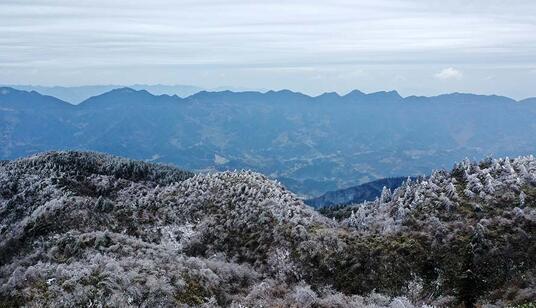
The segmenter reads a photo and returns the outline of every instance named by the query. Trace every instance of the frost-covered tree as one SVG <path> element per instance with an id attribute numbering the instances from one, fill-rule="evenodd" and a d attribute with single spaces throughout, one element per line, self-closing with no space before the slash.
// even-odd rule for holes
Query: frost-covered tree
<path id="1" fill-rule="evenodd" d="M 384 189 L 377 201 L 337 208 L 341 221 L 321 216 L 280 184 L 258 173 L 247 171 L 194 174 L 171 167 L 138 162 L 101 154 L 77 152 L 53 152 L 0 164 L 0 302 L 5 306 L 153 306 L 248 307 L 255 306 L 362 307 L 410 307 L 416 305 L 454 306 L 463 303 L 495 304 L 499 306 L 522 304 L 535 299 L 536 289 L 534 252 L 536 223 L 536 161 L 532 156 L 476 162 L 463 161 L 451 171 L 436 171 L 426 178 L 410 180 L 394 191 Z"/>

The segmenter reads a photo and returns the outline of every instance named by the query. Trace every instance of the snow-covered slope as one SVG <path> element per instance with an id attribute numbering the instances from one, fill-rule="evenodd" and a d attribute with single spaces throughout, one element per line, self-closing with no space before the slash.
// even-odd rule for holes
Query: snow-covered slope
<path id="1" fill-rule="evenodd" d="M 312 307 L 408 307 L 426 304 L 451 305 L 462 303 L 522 304 L 535 299 L 534 260 L 536 161 L 531 157 L 484 162 L 479 165 L 463 162 L 451 172 L 437 172 L 424 182 L 409 183 L 392 193 L 385 191 L 377 202 L 352 207 L 342 215 L 352 216 L 339 222 L 320 215 L 279 184 L 260 174 L 247 171 L 196 175 L 170 167 L 128 160 L 100 154 L 77 152 L 53 152 L 0 164 L 0 301 L 6 306 L 82 306 L 106 304 L 110 306 L 161 306 Z"/>

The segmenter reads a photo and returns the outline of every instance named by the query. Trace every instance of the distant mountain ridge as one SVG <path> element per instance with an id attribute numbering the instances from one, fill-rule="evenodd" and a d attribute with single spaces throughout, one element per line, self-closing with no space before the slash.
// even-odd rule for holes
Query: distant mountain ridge
<path id="1" fill-rule="evenodd" d="M 260 93 L 273 92 L 281 92 L 272 90 L 247 90 L 239 88 L 227 87 L 220 87 L 211 89 L 207 89 L 191 85 L 175 85 L 153 84 L 135 84 L 130 86 L 112 85 L 69 86 L 50 86 L 28 85 L 0 85 L 0 88 L 10 88 L 18 90 L 31 92 L 34 91 L 46 95 L 52 96 L 69 103 L 76 105 L 92 97 L 121 88 L 129 88 L 135 90 L 145 90 L 156 96 L 161 95 L 178 96 L 184 98 L 191 96 L 199 92 L 208 92 L 212 93 L 223 92 L 231 92 L 235 93 L 246 92 L 256 92 Z M 354 99 L 369 95 L 373 95 L 380 99 L 390 98 L 418 99 L 422 98 L 426 99 L 435 97 L 439 98 L 443 96 L 462 95 L 467 95 L 463 93 L 457 93 L 443 94 L 435 96 L 411 96 L 403 97 L 396 91 L 384 91 L 374 92 L 367 94 L 356 89 L 342 95 L 336 92 L 325 92 L 319 95 L 314 96 L 303 94 L 307 96 L 319 99 L 331 99 L 335 97 L 342 97 Z M 506 96 L 494 95 L 488 95 L 470 94 L 468 95 L 502 97 L 512 101 L 517 101 Z M 528 97 L 517 102 L 532 102 L 536 101 L 536 97 Z M 289 90 L 280 90 L 285 91 L 293 92 Z"/>
<path id="2" fill-rule="evenodd" d="M 53 96 L 75 105 L 80 103 L 90 98 L 118 88 L 122 88 L 125 86 L 115 85 L 102 85 L 80 86 L 73 86 L 69 87 L 63 86 L 44 86 L 22 85 L 7 86 L 9 87 L 25 91 L 36 91 L 43 94 Z M 167 94 L 168 95 L 177 95 L 183 97 L 191 95 L 203 90 L 203 88 L 189 85 L 153 85 L 138 84 L 129 86 L 130 88 L 138 90 L 145 90 L 157 95 Z"/>
<path id="3" fill-rule="evenodd" d="M 304 200 L 304 203 L 315 208 L 327 207 L 337 205 L 342 205 L 357 204 L 366 201 L 372 201 L 380 196 L 384 187 L 388 189 L 393 190 L 402 185 L 409 177 L 396 177 L 394 178 L 389 178 L 376 180 L 356 186 L 335 191 L 330 191 L 318 197 L 310 199 Z"/>
<path id="4" fill-rule="evenodd" d="M 288 90 L 261 92 L 252 91 L 240 92 L 227 91 L 215 92 L 202 91 L 184 98 L 173 95 L 154 95 L 147 91 L 123 88 L 96 95 L 75 106 L 52 97 L 5 87 L 0 89 L 0 159 L 10 159 L 50 150 L 78 149 L 99 151 L 133 158 L 174 164 L 198 171 L 253 169 L 277 179 L 303 197 L 319 196 L 323 193 L 402 174 L 429 174 L 433 169 L 450 167 L 453 163 L 466 157 L 480 159 L 489 155 L 498 156 L 526 155 L 536 152 L 536 105 L 528 101 L 522 103 L 505 97 L 455 93 L 433 97 L 402 97 L 395 91 L 366 94 L 356 90 L 344 95 L 329 93 L 314 97 Z"/>
<path id="5" fill-rule="evenodd" d="M 204 90 L 206 90 L 214 92 L 228 90 L 237 91 L 247 91 L 245 89 L 230 87 L 220 87 L 208 89 L 191 85 L 175 85 L 153 84 L 136 84 L 127 86 L 117 85 L 101 85 L 79 86 L 57 86 L 11 85 L 6 85 L 3 87 L 9 87 L 20 90 L 27 91 L 36 91 L 43 94 L 53 96 L 75 105 L 80 103 L 94 96 L 96 96 L 115 89 L 127 87 L 136 90 L 145 90 L 155 95 L 176 95 L 180 97 L 187 97 Z"/>

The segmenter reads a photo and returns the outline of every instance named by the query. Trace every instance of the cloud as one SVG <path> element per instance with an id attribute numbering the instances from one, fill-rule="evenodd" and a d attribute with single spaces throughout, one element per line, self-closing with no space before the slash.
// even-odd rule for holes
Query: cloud
<path id="1" fill-rule="evenodd" d="M 434 75 L 436 79 L 445 80 L 459 80 L 463 78 L 463 73 L 455 68 L 450 67 L 442 70 Z"/>
<path id="2" fill-rule="evenodd" d="M 485 0 L 434 0 L 426 1 L 404 0 L 317 0 L 259 1 L 237 0 L 185 0 L 181 1 L 99 0 L 0 0 L 0 83 L 46 84 L 56 85 L 156 83 L 188 83 L 211 89 L 224 84 L 244 88 L 273 88 L 292 87 L 320 92 L 357 87 L 376 90 L 422 83 L 424 78 L 428 84 L 420 86 L 429 91 L 436 91 L 433 87 L 439 86 L 433 76 L 436 70 L 460 63 L 467 71 L 463 83 L 439 84 L 444 89 L 474 84 L 475 70 L 486 69 L 485 74 L 505 76 L 499 69 L 534 69 L 536 49 L 536 7 L 533 0 L 513 0 L 507 3 Z M 440 79 L 461 78 L 448 70 L 435 76 Z M 381 76 L 406 76 L 407 81 L 390 84 L 393 79 Z M 324 80 L 312 81 L 310 77 L 319 74 L 326 76 Z M 515 88 L 522 88 L 518 79 Z M 534 87 L 523 87 L 528 92 Z"/>

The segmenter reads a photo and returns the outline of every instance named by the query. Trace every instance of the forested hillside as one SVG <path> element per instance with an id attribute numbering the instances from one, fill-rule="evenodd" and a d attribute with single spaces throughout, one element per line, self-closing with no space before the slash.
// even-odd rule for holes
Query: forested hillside
<path id="1" fill-rule="evenodd" d="M 200 92 L 185 98 L 150 93 L 127 88 L 117 89 L 88 99 L 76 106 L 49 96 L 7 88 L 0 88 L 0 159 L 12 159 L 50 150 L 93 150 L 138 159 L 172 164 L 195 171 L 222 171 L 238 169 L 251 169 L 276 179 L 301 196 L 311 198 L 332 191 L 354 186 L 382 178 L 426 175 L 435 169 L 448 168 L 466 157 L 478 160 L 490 155 L 498 157 L 526 155 L 536 153 L 536 105 L 530 100 L 519 102 L 506 97 L 454 93 L 432 97 L 401 97 L 396 91 L 365 94 L 356 90 L 345 95 L 330 93 L 314 97 L 286 90 L 265 92 Z"/>
<path id="2" fill-rule="evenodd" d="M 192 306 L 273 307 L 396 307 L 491 304 L 499 306 L 527 304 L 536 300 L 535 262 L 536 242 L 536 160 L 532 157 L 459 163 L 451 172 L 437 171 L 428 179 L 408 182 L 393 192 L 385 190 L 377 202 L 354 205 L 344 212 L 331 213 L 340 220 L 322 216 L 307 206 L 284 187 L 260 174 L 247 171 L 195 175 L 175 168 L 128 160 L 100 154 L 79 152 L 53 152 L 0 163 L 0 301 L 3 306 L 98 306 L 103 303 L 113 306 L 175 306 L 183 304 Z"/>

